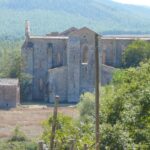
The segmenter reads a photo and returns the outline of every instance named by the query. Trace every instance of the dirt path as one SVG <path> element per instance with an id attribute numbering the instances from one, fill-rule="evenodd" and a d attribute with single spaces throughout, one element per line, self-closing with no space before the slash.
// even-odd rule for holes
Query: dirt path
<path id="1" fill-rule="evenodd" d="M 0 110 L 0 139 L 8 138 L 11 134 L 13 130 L 16 126 L 18 126 L 20 127 L 22 131 L 24 131 L 26 135 L 30 138 L 35 138 L 40 136 L 42 132 L 41 122 L 46 119 L 47 119 L 50 114 L 52 114 L 53 110 L 53 108 L 52 107 L 40 106 L 32 106 L 30 107 L 20 108 L 8 110 Z M 76 108 L 74 107 L 67 106 L 65 107 L 59 107 L 59 112 L 72 117 L 76 117 L 78 116 L 78 112 Z"/>

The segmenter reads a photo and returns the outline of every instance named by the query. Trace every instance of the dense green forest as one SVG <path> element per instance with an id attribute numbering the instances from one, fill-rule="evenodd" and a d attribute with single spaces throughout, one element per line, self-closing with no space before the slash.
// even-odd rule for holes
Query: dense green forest
<path id="1" fill-rule="evenodd" d="M 24 38 L 24 23 L 26 19 L 30 20 L 32 28 L 32 34 L 44 34 L 48 33 L 52 31 L 62 31 L 72 26 L 80 27 L 87 26 L 100 33 L 105 34 L 135 34 L 135 33 L 139 34 L 150 33 L 150 28 L 149 30 L 150 22 L 150 8 L 148 7 L 133 6 L 116 3 L 110 0 L 82 0 L 78 1 L 74 0 L 0 0 L 0 39 L 5 39 Z"/>

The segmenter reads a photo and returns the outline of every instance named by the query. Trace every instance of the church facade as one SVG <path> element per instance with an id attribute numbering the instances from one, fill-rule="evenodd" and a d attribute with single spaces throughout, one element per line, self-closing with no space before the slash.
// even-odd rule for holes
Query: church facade
<path id="1" fill-rule="evenodd" d="M 131 37 L 123 36 L 125 37 L 114 36 L 102 36 L 97 34 L 97 33 L 86 27 L 79 29 L 73 27 L 61 33 L 54 32 L 43 36 L 32 36 L 30 33 L 30 29 L 29 22 L 27 22 L 25 32 L 26 38 L 24 43 L 22 47 L 22 54 L 24 62 L 23 71 L 24 72 L 32 76 L 32 82 L 28 90 L 28 96 L 27 100 L 41 101 L 50 102 L 54 102 L 55 95 L 60 95 L 60 102 L 78 102 L 81 94 L 88 91 L 93 93 L 95 82 L 95 46 L 96 40 L 98 40 L 99 50 L 100 65 L 101 71 L 100 75 L 103 84 L 105 84 L 111 80 L 111 75 L 113 71 L 113 67 L 120 67 L 122 54 L 126 47 L 134 40 L 138 39 L 149 40 L 149 37 Z M 96 39 L 96 35 L 99 37 Z"/>

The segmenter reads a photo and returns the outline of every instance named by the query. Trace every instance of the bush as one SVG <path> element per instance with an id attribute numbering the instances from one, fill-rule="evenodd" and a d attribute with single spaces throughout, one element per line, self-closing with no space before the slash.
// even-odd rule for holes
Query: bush
<path id="1" fill-rule="evenodd" d="M 140 62 L 145 60 L 150 59 L 150 44 L 149 42 L 137 40 L 138 41 L 134 41 L 132 44 L 128 45 L 127 49 L 124 52 L 122 61 L 123 63 L 123 67 L 127 68 L 130 67 L 134 67 L 139 66 Z"/>
<path id="2" fill-rule="evenodd" d="M 21 95 L 19 96 L 21 96 L 21 100 L 24 101 L 31 100 L 32 99 L 30 94 L 31 92 L 32 78 L 32 76 L 30 74 L 22 73 L 20 75 L 20 91 Z"/>
<path id="3" fill-rule="evenodd" d="M 91 93 L 86 93 L 82 95 L 81 94 L 80 100 L 80 104 L 79 102 L 78 107 L 80 114 L 81 120 L 88 120 L 86 121 L 90 120 L 91 122 L 91 120 L 94 116 L 95 114 L 95 110 L 94 112 L 95 108 L 95 96 Z"/>
<path id="4" fill-rule="evenodd" d="M 55 148 L 62 150 L 67 150 L 69 149 L 71 145 L 71 141 L 74 140 L 75 142 L 75 147 L 79 149 L 82 149 L 84 145 L 84 144 L 88 143 L 86 144 L 92 145 L 94 140 L 93 137 L 94 137 L 93 126 L 92 124 L 89 124 L 75 120 L 73 120 L 73 118 L 59 114 L 57 120 L 57 128 L 55 136 L 55 143 L 57 147 Z M 52 122 L 53 118 L 51 116 L 48 120 L 44 121 L 43 125 L 44 131 L 42 137 L 43 140 L 49 145 L 51 134 Z"/>
<path id="5" fill-rule="evenodd" d="M 11 137 L 8 141 L 0 141 L 0 150 L 37 150 L 37 145 L 36 143 L 31 141 L 28 139 L 27 138 L 25 134 L 21 131 L 20 130 L 18 126 L 14 129 L 14 130 Z"/>
<path id="6" fill-rule="evenodd" d="M 69 140 L 72 139 L 73 139 L 73 137 L 76 133 L 76 132 L 75 128 L 73 124 L 73 119 L 71 117 L 60 115 L 62 114 L 59 114 L 57 120 L 57 129 L 56 133 L 55 138 L 57 142 L 57 148 L 60 149 L 64 150 L 68 148 L 69 148 Z M 51 133 L 51 129 L 53 120 L 53 117 L 50 117 L 49 119 L 43 122 L 43 126 L 44 130 L 42 137 L 43 140 L 49 145 L 48 143 L 50 142 Z"/>
<path id="7" fill-rule="evenodd" d="M 0 150 L 37 150 L 37 144 L 33 142 L 28 142 L 30 141 L 26 142 L 22 142 L 24 141 L 20 142 L 15 142 L 17 141 L 13 142 L 0 141 Z"/>
<path id="8" fill-rule="evenodd" d="M 100 130 L 101 132 L 101 149 L 103 150 L 108 149 L 113 150 L 115 149 L 120 150 L 127 149 L 131 149 L 131 145 L 133 142 L 131 138 L 129 136 L 129 132 L 124 130 L 124 127 L 120 124 L 118 123 L 113 126 L 111 124 L 107 124 L 103 123 L 101 126 Z"/>
<path id="9" fill-rule="evenodd" d="M 16 127 L 14 130 L 12 135 L 10 139 L 9 138 L 9 142 L 10 142 L 19 141 L 17 142 L 23 141 L 27 141 L 27 138 L 25 134 L 21 131 L 20 131 L 19 127 Z"/>
<path id="10" fill-rule="evenodd" d="M 0 55 L 1 53 L 0 58 L 0 77 L 7 78 L 19 78 L 20 74 L 20 69 L 22 61 L 21 54 L 21 42 L 19 41 L 15 42 L 7 41 L 3 41 L 5 42 L 0 42 L 1 46 L 0 44 Z"/>

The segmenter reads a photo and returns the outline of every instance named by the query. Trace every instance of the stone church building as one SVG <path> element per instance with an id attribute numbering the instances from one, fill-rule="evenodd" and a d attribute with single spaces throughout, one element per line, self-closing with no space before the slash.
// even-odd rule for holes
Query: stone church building
<path id="1" fill-rule="evenodd" d="M 73 27 L 61 33 L 54 32 L 43 36 L 34 36 L 30 34 L 30 29 L 29 22 L 26 22 L 26 27 L 25 32 L 26 38 L 24 43 L 22 47 L 22 54 L 24 61 L 23 72 L 30 74 L 32 77 L 32 83 L 28 90 L 28 96 L 27 100 L 42 101 L 53 102 L 55 95 L 60 95 L 60 102 L 78 102 L 81 94 L 88 91 L 93 92 L 94 91 L 95 75 L 95 47 L 96 33 L 90 29 L 86 27 L 79 29 Z M 99 49 L 100 55 L 99 54 L 100 62 L 105 65 L 100 65 L 101 70 L 101 79 L 104 84 L 110 81 L 113 68 L 121 66 L 121 60 L 122 54 L 124 50 L 133 40 L 137 39 L 150 40 L 148 37 L 135 37 L 123 36 L 125 37 L 117 36 L 103 36 L 99 35 L 98 38 Z"/>

